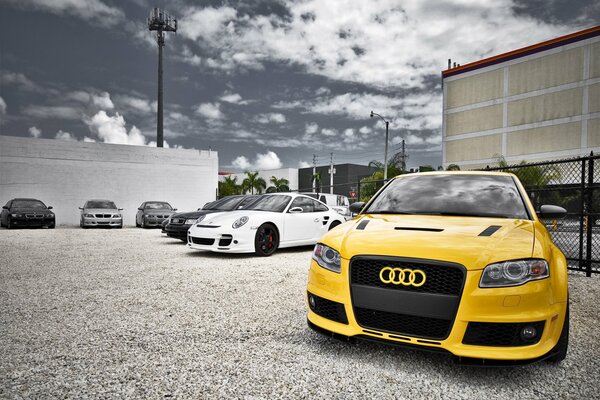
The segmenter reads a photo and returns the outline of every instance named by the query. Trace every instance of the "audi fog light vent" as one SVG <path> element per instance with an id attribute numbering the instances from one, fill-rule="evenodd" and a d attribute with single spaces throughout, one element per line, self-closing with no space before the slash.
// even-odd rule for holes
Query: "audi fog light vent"
<path id="1" fill-rule="evenodd" d="M 321 267 L 337 273 L 341 273 L 341 258 L 339 252 L 325 245 L 319 243 L 315 246 L 312 257 Z"/>
<path id="2" fill-rule="evenodd" d="M 316 302 L 314 296 L 311 294 L 309 294 L 309 302 L 311 309 L 314 309 L 316 306 Z"/>
<path id="3" fill-rule="evenodd" d="M 484 268 L 480 282 L 479 287 L 486 288 L 516 286 L 521 285 L 530 281 L 543 279 L 549 277 L 549 267 L 546 261 L 541 259 L 526 259 L 524 260 L 513 260 L 490 264 Z"/>
<path id="4" fill-rule="evenodd" d="M 525 340 L 530 340 L 536 337 L 538 332 L 536 328 L 532 326 L 525 326 L 521 331 L 521 337 Z"/>

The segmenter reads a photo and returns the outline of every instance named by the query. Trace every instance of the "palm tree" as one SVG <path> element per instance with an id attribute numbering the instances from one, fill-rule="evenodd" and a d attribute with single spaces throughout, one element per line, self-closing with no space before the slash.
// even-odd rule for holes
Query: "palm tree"
<path id="1" fill-rule="evenodd" d="M 237 184 L 237 177 L 226 176 L 223 181 L 218 183 L 219 189 L 219 195 L 222 197 L 230 195 L 234 195 L 241 194 L 242 190 L 241 186 Z"/>
<path id="2" fill-rule="evenodd" d="M 288 192 L 289 190 L 289 180 L 288 180 L 284 178 L 277 178 L 276 176 L 272 176 L 269 181 L 273 184 L 274 190 L 270 191 L 273 192 Z M 268 188 L 271 189 L 271 187 Z M 269 190 L 266 191 L 269 192 Z"/>
<path id="3" fill-rule="evenodd" d="M 451 164 L 445 169 L 448 171 L 460 171 L 460 166 L 456 164 Z"/>
<path id="4" fill-rule="evenodd" d="M 252 195 L 255 193 L 255 189 L 258 194 L 262 193 L 262 190 L 266 188 L 266 184 L 265 180 L 259 177 L 258 172 L 254 172 L 246 171 L 247 178 L 244 179 L 242 183 L 242 188 L 244 192 L 250 191 Z"/>

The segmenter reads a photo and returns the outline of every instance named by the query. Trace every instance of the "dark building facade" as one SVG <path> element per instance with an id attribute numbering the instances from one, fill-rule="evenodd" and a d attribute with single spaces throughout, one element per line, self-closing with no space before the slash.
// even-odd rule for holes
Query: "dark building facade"
<path id="1" fill-rule="evenodd" d="M 333 193 L 346 196 L 351 197 L 350 193 L 358 190 L 357 183 L 363 178 L 371 175 L 378 169 L 369 166 L 353 164 L 338 164 L 334 166 L 335 172 L 333 176 Z M 312 187 L 313 167 L 303 168 L 298 170 L 298 187 L 300 192 L 312 192 Z M 316 167 L 316 172 L 320 174 L 321 187 L 315 190 L 325 193 L 330 193 L 330 182 L 329 165 L 325 166 L 320 166 Z"/>

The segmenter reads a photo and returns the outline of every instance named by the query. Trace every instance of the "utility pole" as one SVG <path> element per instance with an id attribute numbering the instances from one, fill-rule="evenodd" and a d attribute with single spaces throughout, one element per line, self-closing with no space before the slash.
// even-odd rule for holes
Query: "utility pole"
<path id="1" fill-rule="evenodd" d="M 316 156 L 317 155 L 313 154 L 313 159 L 312 178 L 312 192 L 316 192 L 316 183 L 315 179 L 316 171 Z"/>
<path id="2" fill-rule="evenodd" d="M 150 16 L 147 21 L 148 27 L 150 31 L 157 31 L 158 57 L 158 90 L 157 113 L 157 147 L 163 147 L 163 48 L 165 45 L 165 39 L 164 32 L 177 32 L 177 23 L 176 19 L 168 15 L 164 10 L 162 11 L 155 7 L 150 14 Z"/>
<path id="3" fill-rule="evenodd" d="M 333 153 L 334 152 L 330 153 L 330 166 L 329 170 L 330 180 L 330 194 L 333 194 L 333 175 L 336 173 L 333 162 Z"/>
<path id="4" fill-rule="evenodd" d="M 405 141 L 403 138 L 402 143 L 402 150 L 401 154 L 402 164 L 402 171 L 405 171 L 406 169 L 406 160 L 405 145 Z"/>
<path id="5" fill-rule="evenodd" d="M 383 120 L 385 123 L 386 130 L 385 141 L 384 166 L 384 181 L 387 181 L 387 173 L 388 145 L 389 123 L 385 118 L 378 114 L 371 111 L 370 116 L 372 119 L 375 115 L 376 116 Z"/>

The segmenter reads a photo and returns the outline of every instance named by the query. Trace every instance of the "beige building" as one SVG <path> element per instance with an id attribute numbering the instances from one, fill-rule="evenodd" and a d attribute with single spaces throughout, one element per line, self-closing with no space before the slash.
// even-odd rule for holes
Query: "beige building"
<path id="1" fill-rule="evenodd" d="M 510 163 L 548 160 L 600 153 L 600 26 L 507 53 L 443 71 L 443 167 L 456 163 L 464 169 L 473 169 L 495 164 L 501 155 Z"/>

